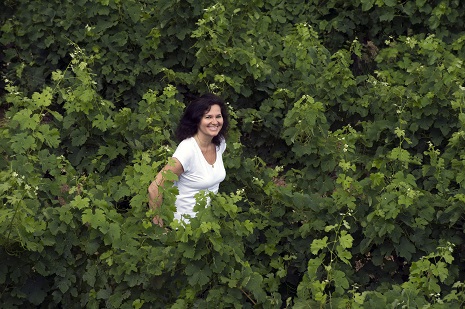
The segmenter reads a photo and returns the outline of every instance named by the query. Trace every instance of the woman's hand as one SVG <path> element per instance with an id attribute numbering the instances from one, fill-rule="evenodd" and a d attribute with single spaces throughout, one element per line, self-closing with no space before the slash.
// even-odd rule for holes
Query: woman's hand
<path id="1" fill-rule="evenodd" d="M 163 221 L 158 215 L 156 216 L 152 219 L 153 224 L 158 225 L 161 227 L 163 227 L 164 226 Z"/>

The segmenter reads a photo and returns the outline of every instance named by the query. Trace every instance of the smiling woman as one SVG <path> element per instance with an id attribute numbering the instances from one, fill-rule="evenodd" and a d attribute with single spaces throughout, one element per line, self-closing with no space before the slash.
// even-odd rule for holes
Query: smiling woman
<path id="1" fill-rule="evenodd" d="M 176 132 L 177 138 L 181 141 L 172 157 L 172 163 L 165 166 L 157 175 L 155 179 L 148 188 L 149 196 L 149 204 L 152 209 L 159 208 L 162 202 L 162 197 L 159 187 L 164 185 L 164 172 L 171 171 L 178 175 L 178 180 L 174 183 L 178 188 L 178 193 L 175 204 L 176 208 L 175 219 L 188 222 L 190 217 L 194 217 L 195 194 L 202 190 L 218 193 L 219 185 L 226 175 L 222 156 L 226 148 L 225 140 L 229 122 L 226 105 L 222 99 L 212 94 L 206 94 L 191 102 L 187 107 L 182 117 Z M 153 223 L 163 226 L 163 220 L 157 216 L 153 218 Z"/>

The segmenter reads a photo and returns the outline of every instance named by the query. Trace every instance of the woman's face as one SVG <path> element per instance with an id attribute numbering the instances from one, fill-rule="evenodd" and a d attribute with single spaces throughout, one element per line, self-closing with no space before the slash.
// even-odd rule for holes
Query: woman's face
<path id="1" fill-rule="evenodd" d="M 206 112 L 200 121 L 198 128 L 198 133 L 201 137 L 208 138 L 212 138 L 218 135 L 222 127 L 223 123 L 223 119 L 220 106 L 216 104 L 211 106 L 210 110 Z"/>

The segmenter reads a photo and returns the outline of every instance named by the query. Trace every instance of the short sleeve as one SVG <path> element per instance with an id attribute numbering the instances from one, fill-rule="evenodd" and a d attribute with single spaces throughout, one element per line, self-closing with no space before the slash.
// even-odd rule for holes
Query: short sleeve
<path id="1" fill-rule="evenodd" d="M 192 156 L 193 150 L 189 139 L 185 139 L 179 144 L 172 157 L 178 159 L 181 164 L 182 165 L 185 172 L 190 170 L 191 168 L 192 160 Z"/>
<path id="2" fill-rule="evenodd" d="M 222 139 L 219 147 L 221 155 L 222 154 L 223 154 L 226 148 L 226 143 L 224 139 Z"/>

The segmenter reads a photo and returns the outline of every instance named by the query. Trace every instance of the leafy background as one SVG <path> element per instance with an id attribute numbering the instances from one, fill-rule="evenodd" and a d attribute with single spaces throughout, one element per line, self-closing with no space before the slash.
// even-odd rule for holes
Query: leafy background
<path id="1" fill-rule="evenodd" d="M 272 0 L 237 1 L 99 0 L 57 1 L 6 0 L 0 4 L 1 27 L 0 190 L 0 293 L 2 308 L 189 308 L 196 307 L 231 308 L 348 308 L 401 307 L 460 308 L 465 301 L 463 264 L 464 260 L 465 161 L 464 4 L 457 0 L 412 1 L 402 2 L 390 0 L 318 1 Z M 171 224 L 169 231 L 150 225 L 154 212 L 147 209 L 147 186 L 176 147 L 173 132 L 186 101 L 206 91 L 219 93 L 228 103 L 232 119 L 226 161 L 228 176 L 209 208 L 201 198 L 197 203 L 198 215 L 187 227 L 172 221 L 175 190 L 167 186 L 160 214 Z"/>

